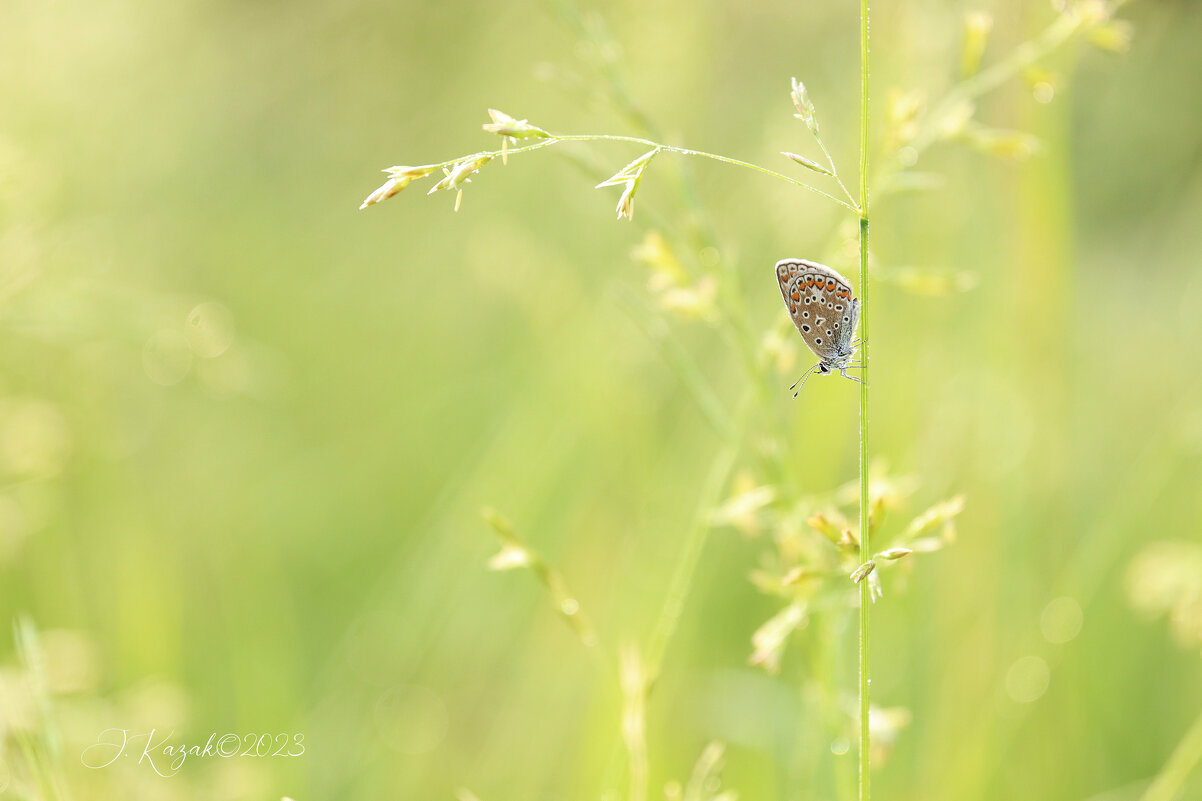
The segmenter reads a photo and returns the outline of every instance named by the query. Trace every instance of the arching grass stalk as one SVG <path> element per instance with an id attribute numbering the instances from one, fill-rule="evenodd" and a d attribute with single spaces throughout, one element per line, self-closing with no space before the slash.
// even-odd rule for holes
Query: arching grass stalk
<path id="1" fill-rule="evenodd" d="M 869 433 L 868 396 L 870 376 L 869 343 L 869 290 L 868 267 L 869 211 L 868 175 L 869 167 L 869 13 L 868 0 L 861 0 L 860 13 L 861 82 L 860 103 L 859 221 L 860 291 L 861 306 L 860 323 L 862 378 L 859 407 L 860 439 L 859 468 L 860 496 L 860 558 L 866 561 L 871 553 L 869 509 Z M 870 800 L 870 609 L 872 601 L 872 590 L 869 581 L 860 581 L 859 670 L 859 800 Z"/>
<path id="2" fill-rule="evenodd" d="M 565 142 L 592 142 L 601 141 L 635 143 L 651 148 L 649 152 L 600 186 L 619 185 L 638 179 L 631 170 L 645 167 L 652 157 L 660 153 L 668 153 L 705 158 L 748 169 L 779 179 L 824 197 L 853 212 L 858 211 L 851 204 L 823 190 L 774 170 L 741 160 L 717 154 L 674 146 L 638 137 L 597 134 L 553 134 L 528 125 L 524 121 L 517 121 L 523 128 L 507 128 L 501 123 L 486 124 L 484 128 L 507 137 L 505 145 L 499 150 L 485 151 L 440 162 L 416 167 L 393 167 L 383 171 L 391 176 L 389 180 L 366 198 L 359 208 L 364 209 L 398 193 L 414 180 L 442 170 L 445 175 L 428 193 L 444 189 L 462 190 L 462 185 L 470 180 L 470 176 L 498 156 L 507 161 L 508 156 L 541 149 Z M 514 148 L 507 147 L 509 139 L 536 138 L 541 139 L 535 144 Z M 619 217 L 630 217 L 629 209 L 620 210 Z M 506 116 L 495 110 L 489 110 L 494 117 Z M 460 207 L 457 199 L 456 210 Z"/>

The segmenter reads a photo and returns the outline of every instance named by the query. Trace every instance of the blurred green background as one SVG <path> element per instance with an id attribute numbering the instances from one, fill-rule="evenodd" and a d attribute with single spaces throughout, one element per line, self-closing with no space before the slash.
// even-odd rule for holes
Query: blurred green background
<path id="1" fill-rule="evenodd" d="M 362 213 L 355 209 L 387 165 L 428 163 L 498 145 L 480 126 L 492 106 L 559 132 L 638 133 L 605 94 L 610 69 L 669 141 L 794 171 L 778 150 L 816 154 L 787 97 L 791 75 L 806 81 L 836 161 L 854 179 L 857 142 L 857 9 L 848 3 L 617 1 L 602 8 L 617 50 L 540 3 L 11 1 L 0 32 L 0 619 L 26 614 L 40 629 L 53 714 L 41 718 L 9 637 L 2 647 L 2 797 L 38 798 L 17 744 L 31 732 L 56 749 L 72 798 L 452 798 L 464 786 L 486 801 L 628 797 L 615 652 L 622 643 L 647 644 L 695 523 L 744 480 L 775 485 L 779 503 L 828 491 L 856 478 L 856 389 L 849 381 L 816 378 L 796 402 L 785 389 L 810 361 L 795 333 L 784 335 L 749 402 L 745 434 L 724 446 L 673 364 L 687 356 L 724 408 L 737 409 L 751 384 L 730 319 L 690 320 L 663 306 L 631 251 L 652 230 L 683 229 L 699 271 L 744 297 L 752 345 L 787 325 L 770 268 L 782 256 L 815 258 L 856 275 L 838 234 L 842 210 L 786 184 L 717 163 L 687 165 L 702 211 L 681 206 L 679 164 L 659 157 L 642 183 L 633 224 L 612 220 L 617 190 L 590 187 L 641 152 L 630 145 L 553 149 L 489 165 L 469 186 L 460 212 L 419 186 Z M 1198 714 L 1202 452 L 1202 136 L 1202 4 L 1141 0 L 1122 10 L 1135 35 L 1122 55 L 1076 39 L 977 104 L 976 120 L 1039 137 L 1039 154 L 1016 160 L 950 141 L 935 144 L 915 169 L 942 177 L 938 190 L 882 199 L 874 215 L 872 453 L 917 484 L 908 514 L 959 492 L 967 498 L 956 545 L 885 576 L 885 598 L 874 607 L 874 700 L 911 716 L 875 778 L 878 799 L 1137 799 Z M 831 608 L 791 638 L 776 677 L 749 663 L 752 633 L 782 607 L 747 580 L 773 549 L 773 531 L 712 530 L 647 708 L 650 799 L 688 774 L 707 741 L 727 743 L 724 783 L 748 799 L 844 799 L 855 767 L 853 611 Z M 923 93 L 928 109 L 958 80 L 966 11 L 993 13 L 984 64 L 994 63 L 1054 20 L 1047 1 L 874 3 L 874 147 L 887 140 L 891 90 Z M 193 760 L 171 779 L 130 763 L 86 771 L 77 755 L 108 727 L 169 730 L 190 744 L 213 733 L 304 733 L 305 755 Z M 495 505 L 560 572 L 597 629 L 606 656 L 596 660 L 551 609 L 532 576 L 485 569 L 497 546 L 478 510 Z M 707 504 L 714 461 L 728 446 L 732 465 Z M 1173 628 L 1142 613 L 1172 607 Z"/>

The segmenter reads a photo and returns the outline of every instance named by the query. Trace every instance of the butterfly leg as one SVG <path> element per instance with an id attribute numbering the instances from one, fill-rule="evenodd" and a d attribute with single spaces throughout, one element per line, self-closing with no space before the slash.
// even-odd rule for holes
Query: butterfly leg
<path id="1" fill-rule="evenodd" d="M 864 382 L 860 379 L 849 375 L 844 371 L 848 368 L 845 367 L 840 369 L 841 376 L 850 380 L 863 384 Z"/>

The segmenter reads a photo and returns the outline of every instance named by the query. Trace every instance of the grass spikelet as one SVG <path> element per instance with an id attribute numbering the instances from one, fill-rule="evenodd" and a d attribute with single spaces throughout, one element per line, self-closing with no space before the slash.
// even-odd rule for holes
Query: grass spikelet
<path id="1" fill-rule="evenodd" d="M 986 12 L 974 11 L 965 15 L 964 30 L 964 40 L 962 52 L 961 69 L 961 77 L 968 78 L 978 72 L 993 23 L 993 17 Z"/>
<path id="2" fill-rule="evenodd" d="M 518 536 L 509 521 L 493 509 L 485 508 L 481 516 L 501 541 L 501 550 L 488 561 L 489 569 L 501 571 L 522 568 L 529 569 L 548 592 L 554 610 L 564 620 L 585 646 L 591 648 L 597 645 L 597 638 L 591 625 L 582 610 L 579 601 L 568 590 L 562 578 L 537 552 L 527 546 Z"/>
<path id="3" fill-rule="evenodd" d="M 805 624 L 806 605 L 799 600 L 785 607 L 779 612 L 756 630 L 752 636 L 753 651 L 748 661 L 750 665 L 763 667 L 768 673 L 775 675 L 779 672 L 782 657 L 790 635 Z M 787 576 L 783 583 L 796 583 L 790 581 Z"/>

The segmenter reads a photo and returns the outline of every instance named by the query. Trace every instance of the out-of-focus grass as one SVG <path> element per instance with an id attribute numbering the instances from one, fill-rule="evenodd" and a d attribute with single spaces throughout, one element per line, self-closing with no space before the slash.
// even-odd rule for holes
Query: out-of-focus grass
<path id="1" fill-rule="evenodd" d="M 483 798 L 587 797 L 622 787 L 610 770 L 622 703 L 618 684 L 545 607 L 537 587 L 483 569 L 494 546 L 476 514 L 482 503 L 501 504 L 533 546 L 562 572 L 598 629 L 636 640 L 652 627 L 717 439 L 621 298 L 645 293 L 646 269 L 626 256 L 642 233 L 611 222 L 613 198 L 588 189 L 572 164 L 547 157 L 479 176 L 456 216 L 447 199 L 402 196 L 360 215 L 365 176 L 405 152 L 437 158 L 490 145 L 477 128 L 490 105 L 571 131 L 615 126 L 611 112 L 531 77 L 537 64 L 573 65 L 573 38 L 529 5 L 167 5 L 115 1 L 96 4 L 10 3 L 0 35 L 0 572 L 2 619 L 27 611 L 43 630 L 50 665 L 91 668 L 54 686 L 67 775 L 78 797 L 281 797 L 449 796 L 462 784 Z M 1079 62 L 1046 106 L 1018 83 L 984 103 L 982 118 L 1037 134 L 1042 154 L 1019 164 L 938 148 L 929 156 L 945 187 L 883 207 L 873 222 L 878 269 L 968 273 L 973 290 L 926 298 L 883 280 L 874 293 L 874 450 L 933 493 L 968 495 L 959 541 L 876 607 L 874 697 L 912 715 L 875 787 L 879 797 L 936 799 L 1137 797 L 1185 733 L 1199 708 L 1198 655 L 1132 609 L 1125 584 L 1130 562 L 1156 540 L 1199 541 L 1202 438 L 1202 274 L 1199 270 L 1198 104 L 1192 93 L 1202 12 L 1187 4 L 1133 3 L 1135 37 L 1125 57 L 1084 49 L 1044 65 L 1054 74 Z M 637 98 L 674 138 L 767 164 L 801 145 L 781 90 L 796 73 L 818 100 L 834 158 L 849 165 L 855 153 L 855 14 L 834 4 L 704 5 L 669 1 L 607 8 Z M 775 679 L 746 664 L 752 632 L 778 609 L 747 580 L 761 548 L 724 529 L 714 534 L 646 712 L 651 788 L 686 778 L 711 739 L 727 742 L 725 782 L 747 798 L 816 798 L 810 770 L 833 787 L 844 749 L 801 714 L 816 676 L 800 639 Z M 779 256 L 818 254 L 836 212 L 771 180 L 695 164 L 698 188 L 753 308 L 768 322 L 781 315 L 770 267 Z M 170 780 L 133 770 L 84 771 L 75 756 L 104 729 L 129 725 L 207 732 L 304 731 L 304 758 L 195 762 Z M 960 61 L 962 5 L 905 3 L 874 7 L 875 119 L 883 120 L 888 87 L 947 87 Z M 786 452 L 807 493 L 828 491 L 854 474 L 854 405 L 849 385 L 813 381 L 801 403 L 788 403 L 782 382 L 780 414 L 802 426 Z M 678 335 L 733 400 L 741 372 L 725 340 L 700 324 Z M 996 4 L 986 60 L 1047 24 L 1046 3 Z M 832 630 L 824 686 L 850 692 L 855 664 Z M 639 211 L 671 202 L 670 185 L 647 181 Z M 8 706 L 0 731 L 28 725 Z"/>

